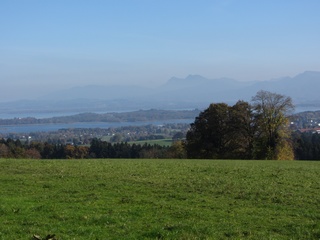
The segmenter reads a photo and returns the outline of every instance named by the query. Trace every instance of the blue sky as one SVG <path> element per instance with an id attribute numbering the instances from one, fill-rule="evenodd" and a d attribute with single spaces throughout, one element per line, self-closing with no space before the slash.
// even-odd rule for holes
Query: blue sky
<path id="1" fill-rule="evenodd" d="M 243 81 L 252 80 L 264 80 L 286 76 L 293 76 L 306 70 L 320 71 L 320 13 L 320 0 L 210 0 L 169 0 L 32 0 L 0 0 L 0 79 L 1 83 L 0 100 L 8 100 L 17 94 L 23 97 L 40 95 L 50 91 L 76 86 L 84 86 L 90 84 L 122 84 L 156 86 L 163 84 L 172 76 L 184 77 L 190 74 L 199 74 L 208 78 L 228 77 Z"/>

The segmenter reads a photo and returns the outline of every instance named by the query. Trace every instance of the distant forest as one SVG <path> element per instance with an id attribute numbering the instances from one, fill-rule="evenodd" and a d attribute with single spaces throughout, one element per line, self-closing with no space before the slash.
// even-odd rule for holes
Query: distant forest
<path id="1" fill-rule="evenodd" d="M 29 142 L 23 142 L 18 139 L 17 140 L 0 138 L 0 158 L 18 158 L 41 159 L 71 159 L 106 158 L 145 158 L 149 159 L 156 158 L 187 159 L 187 155 L 185 143 L 184 139 L 178 139 L 173 141 L 171 146 L 163 146 L 156 144 L 150 144 L 146 143 L 138 144 L 130 144 L 126 142 L 117 142 L 113 143 L 95 138 L 91 139 L 91 142 L 87 145 L 56 144 L 45 142 L 39 142 L 35 141 Z M 295 158 L 297 160 L 309 160 L 320 161 L 320 134 L 307 132 L 302 133 L 297 131 L 292 134 L 292 141 Z"/>

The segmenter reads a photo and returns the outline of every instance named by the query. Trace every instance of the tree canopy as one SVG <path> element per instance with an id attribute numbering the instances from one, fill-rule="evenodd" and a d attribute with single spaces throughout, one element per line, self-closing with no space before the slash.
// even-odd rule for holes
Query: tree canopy
<path id="1" fill-rule="evenodd" d="M 218 158 L 222 159 L 226 158 L 247 159 L 293 159 L 293 152 L 289 140 L 289 135 L 287 129 L 287 114 L 294 108 L 291 98 L 278 94 L 265 91 L 259 91 L 252 99 L 252 104 L 244 101 L 238 101 L 235 105 L 230 106 L 225 103 L 216 103 L 212 104 L 200 114 L 195 120 L 187 134 L 186 141 L 186 147 L 188 158 Z"/>
<path id="2" fill-rule="evenodd" d="M 250 158 L 251 154 L 250 145 L 251 147 L 253 137 L 251 129 L 252 113 L 251 109 L 248 103 L 240 101 L 233 106 L 229 106 L 224 103 L 211 104 L 207 109 L 200 113 L 198 117 L 195 120 L 187 134 L 186 146 L 188 157 L 193 158 L 238 158 L 238 156 L 245 158 Z"/>
<path id="3" fill-rule="evenodd" d="M 294 110 L 294 106 L 290 97 L 279 94 L 266 91 L 260 91 L 252 98 L 256 129 L 256 143 L 260 146 L 255 149 L 257 158 L 271 159 L 275 159 L 292 158 L 293 153 L 290 153 L 290 144 L 288 140 L 289 136 L 288 129 L 288 115 Z"/>

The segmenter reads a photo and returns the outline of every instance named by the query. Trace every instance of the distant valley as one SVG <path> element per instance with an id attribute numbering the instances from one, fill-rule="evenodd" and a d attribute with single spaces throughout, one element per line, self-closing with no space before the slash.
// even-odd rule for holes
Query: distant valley
<path id="1" fill-rule="evenodd" d="M 149 88 L 137 86 L 99 86 L 93 85 L 73 88 L 60 91 L 32 100 L 22 100 L 10 102 L 4 102 L 0 103 L 0 113 L 28 113 L 31 117 L 35 113 L 39 112 L 62 113 L 66 115 L 71 112 L 92 112 L 133 111 L 141 109 L 164 109 L 168 110 L 191 109 L 203 109 L 213 102 L 224 102 L 232 104 L 239 100 L 249 101 L 259 90 L 265 90 L 291 96 L 296 106 L 301 109 L 311 107 L 316 109 L 320 109 L 320 96 L 318 92 L 320 88 L 320 72 L 311 71 L 307 71 L 294 77 L 287 77 L 265 81 L 243 82 L 228 78 L 208 79 L 199 75 L 190 75 L 185 78 L 179 78 L 173 77 L 167 81 L 164 85 L 156 88 Z"/>

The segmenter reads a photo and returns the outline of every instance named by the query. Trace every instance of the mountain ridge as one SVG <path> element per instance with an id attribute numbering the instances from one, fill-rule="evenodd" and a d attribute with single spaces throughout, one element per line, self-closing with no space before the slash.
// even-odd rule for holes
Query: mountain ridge
<path id="1" fill-rule="evenodd" d="M 256 81 L 244 82 L 229 78 L 225 78 L 209 79 L 198 74 L 190 74 L 184 78 L 172 77 L 165 83 L 159 87 L 155 88 L 140 87 L 135 85 L 127 86 L 121 86 L 113 85 L 109 86 L 91 85 L 67 89 L 53 93 L 34 100 L 0 103 L 0 113 L 14 110 L 18 112 L 21 111 L 67 111 L 76 109 L 78 111 L 109 111 L 147 109 L 155 108 L 162 109 L 179 109 L 204 108 L 213 102 L 225 102 L 229 104 L 233 104 L 239 100 L 250 101 L 253 96 L 260 90 L 270 91 L 289 96 L 293 99 L 294 104 L 320 104 L 320 95 L 317 93 L 320 88 L 320 72 L 316 71 L 306 71 L 293 77 L 285 77 L 263 81 Z"/>

